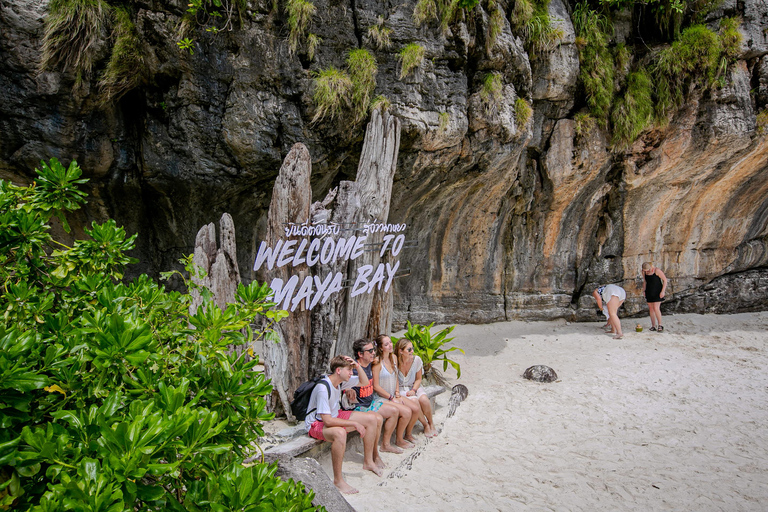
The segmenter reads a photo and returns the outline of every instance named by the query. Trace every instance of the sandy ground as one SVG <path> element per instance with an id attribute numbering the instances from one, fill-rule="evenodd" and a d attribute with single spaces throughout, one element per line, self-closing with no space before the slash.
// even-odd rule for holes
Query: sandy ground
<path id="1" fill-rule="evenodd" d="M 439 396 L 436 420 L 443 433 L 428 442 L 421 434 L 411 468 L 402 468 L 403 477 L 388 477 L 409 455 L 382 454 L 388 466 L 382 479 L 361 469 L 362 456 L 350 448 L 344 463 L 345 479 L 362 492 L 347 499 L 359 512 L 372 511 L 584 510 L 595 511 L 639 510 L 758 511 L 768 506 L 768 312 L 727 316 L 685 315 L 665 317 L 666 333 L 648 332 L 649 320 L 643 318 L 644 333 L 633 332 L 637 319 L 624 320 L 625 339 L 617 341 L 602 333 L 599 323 L 513 322 L 455 328 L 455 345 L 465 348 L 467 353 L 456 357 L 463 367 L 460 382 L 467 386 L 470 394 L 452 418 L 446 419 L 449 393 Z M 530 382 L 521 377 L 526 367 L 541 363 L 555 368 L 560 380 L 550 384 Z M 320 460 L 327 473 L 331 474 L 329 454 Z"/>

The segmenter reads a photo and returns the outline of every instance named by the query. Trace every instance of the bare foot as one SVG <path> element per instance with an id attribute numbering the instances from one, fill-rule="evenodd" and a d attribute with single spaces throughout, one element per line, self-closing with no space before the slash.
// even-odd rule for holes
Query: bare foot
<path id="1" fill-rule="evenodd" d="M 617 335 L 612 338 L 614 339 L 623 339 L 623 334 L 621 335 Z"/>
<path id="2" fill-rule="evenodd" d="M 333 484 L 344 494 L 355 494 L 360 492 L 356 489 L 352 487 L 344 481 L 342 481 L 338 483 Z"/>
<path id="3" fill-rule="evenodd" d="M 405 440 L 401 441 L 396 442 L 396 445 L 401 448 L 405 449 L 409 449 L 414 448 L 415 445 Z"/>
<path id="4" fill-rule="evenodd" d="M 387 446 L 382 445 L 381 450 L 381 451 L 386 452 L 400 454 L 404 453 L 402 452 L 404 451 L 396 446 L 389 445 Z"/>
<path id="5" fill-rule="evenodd" d="M 364 470 L 368 470 L 372 472 L 378 476 L 382 476 L 382 471 L 380 467 L 374 463 L 373 465 L 365 464 L 362 466 Z"/>
<path id="6" fill-rule="evenodd" d="M 386 463 L 379 457 L 376 458 L 375 462 L 378 467 L 382 469 L 387 467 Z"/>
<path id="7" fill-rule="evenodd" d="M 411 435 L 406 435 L 405 437 L 404 435 L 404 440 L 414 444 L 417 442 L 415 438 Z"/>
<path id="8" fill-rule="evenodd" d="M 425 432 L 425 436 L 429 438 L 432 438 L 438 435 L 437 431 L 433 428 L 426 431 Z"/>

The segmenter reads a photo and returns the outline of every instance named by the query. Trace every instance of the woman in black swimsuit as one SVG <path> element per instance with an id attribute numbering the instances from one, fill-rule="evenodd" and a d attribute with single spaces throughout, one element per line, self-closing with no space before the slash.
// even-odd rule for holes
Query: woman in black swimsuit
<path id="1" fill-rule="evenodd" d="M 643 290 L 648 306 L 652 324 L 651 331 L 663 332 L 664 328 L 661 324 L 661 319 L 660 304 L 664 298 L 667 285 L 667 279 L 662 270 L 656 267 L 651 262 L 646 262 L 641 265 L 644 275 Z"/>

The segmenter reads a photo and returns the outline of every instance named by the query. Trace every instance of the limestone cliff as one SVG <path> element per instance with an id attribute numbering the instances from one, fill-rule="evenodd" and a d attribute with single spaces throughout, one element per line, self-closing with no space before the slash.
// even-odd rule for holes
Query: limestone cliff
<path id="1" fill-rule="evenodd" d="M 741 16 L 741 49 L 720 88 L 692 91 L 666 126 L 647 129 L 626 149 L 617 148 L 608 129 L 579 130 L 574 116 L 586 105 L 579 77 L 579 44 L 571 20 L 574 5 L 552 0 L 547 9 L 561 36 L 556 47 L 531 53 L 510 24 L 513 1 L 495 2 L 504 15 L 498 33 L 491 39 L 491 20 L 484 2 L 447 25 L 413 23 L 415 1 L 317 0 L 311 30 L 321 40 L 313 57 L 305 47 L 291 52 L 285 15 L 268 0 L 250 0 L 234 29 L 215 33 L 187 26 L 194 54 L 177 46 L 187 3 L 179 0 L 135 0 L 127 3 L 140 43 L 143 67 L 135 69 L 137 85 L 116 101 L 104 101 L 96 80 L 108 57 L 110 33 L 106 26 L 91 48 L 96 70 L 79 78 L 71 69 L 41 67 L 43 35 L 49 0 L 0 0 L 0 178 L 27 181 L 42 158 L 76 159 L 90 179 L 91 198 L 75 226 L 110 216 L 139 235 L 136 272 L 157 273 L 175 266 L 179 255 L 192 252 L 197 229 L 230 212 L 236 226 L 239 264 L 247 281 L 257 245 L 266 232 L 266 211 L 281 162 L 294 143 L 303 141 L 312 156 L 312 195 L 318 201 L 340 180 L 355 178 L 365 122 L 349 114 L 336 120 L 314 123 L 313 73 L 332 65 L 342 69 L 349 49 L 367 47 L 378 61 L 375 94 L 385 95 L 403 128 L 389 221 L 408 223 L 408 237 L 418 245 L 404 252 L 402 268 L 410 268 L 410 276 L 396 281 L 395 326 L 405 322 L 482 322 L 512 318 L 595 318 L 589 295 L 596 283 L 619 282 L 630 292 L 625 312 L 635 314 L 644 303 L 638 290 L 641 262 L 653 259 L 672 280 L 665 311 L 734 311 L 768 308 L 768 212 L 768 140 L 759 133 L 757 117 L 768 105 L 768 8 L 766 0 L 727 0 L 703 21 L 713 26 L 724 16 Z M 422 65 L 401 79 L 398 50 L 415 41 L 426 50 Z M 631 42 L 639 30 L 636 17 L 616 21 L 616 40 Z M 383 22 L 391 32 L 391 47 L 377 50 L 367 29 Z M 492 103 L 484 96 L 484 80 L 492 72 L 502 80 Z M 534 107 L 530 121 L 516 114 L 519 97 Z"/>

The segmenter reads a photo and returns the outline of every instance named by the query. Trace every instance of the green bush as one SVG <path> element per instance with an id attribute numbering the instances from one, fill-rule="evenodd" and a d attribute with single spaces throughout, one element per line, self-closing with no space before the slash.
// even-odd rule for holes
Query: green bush
<path id="1" fill-rule="evenodd" d="M 346 71 L 338 70 L 334 66 L 318 72 L 314 80 L 315 88 L 313 97 L 316 108 L 316 112 L 312 120 L 313 123 L 325 118 L 334 119 L 341 115 L 345 108 L 349 107 L 353 83 Z"/>
<path id="2" fill-rule="evenodd" d="M 627 86 L 622 97 L 617 100 L 612 113 L 612 119 L 614 139 L 614 143 L 626 147 L 630 144 L 647 128 L 653 123 L 654 105 L 652 98 L 652 88 L 651 79 L 643 68 L 635 72 L 629 74 L 627 78 Z"/>
<path id="3" fill-rule="evenodd" d="M 581 2 L 574 8 L 573 19 L 574 27 L 578 38 L 582 43 L 579 50 L 580 70 L 580 79 L 583 86 L 588 106 L 592 115 L 602 126 L 606 126 L 613 102 L 614 90 L 614 64 L 613 57 L 608 47 L 609 34 L 613 31 L 611 24 L 607 17 L 591 9 L 586 2 Z"/>
<path id="4" fill-rule="evenodd" d="M 447 371 L 448 365 L 452 366 L 457 373 L 457 379 L 461 376 L 460 364 L 450 359 L 446 354 L 457 350 L 464 354 L 464 349 L 456 347 L 444 348 L 455 339 L 446 337 L 456 326 L 446 328 L 433 335 L 429 332 L 435 323 L 425 326 L 417 324 L 413 325 L 408 320 L 407 329 L 404 337 L 411 341 L 414 349 L 414 354 L 421 358 L 424 369 L 423 375 L 425 379 L 442 385 L 446 384 L 445 380 L 441 373 L 433 367 L 433 362 L 442 361 L 443 365 L 443 372 Z"/>
<path id="5" fill-rule="evenodd" d="M 347 59 L 348 73 L 352 83 L 351 96 L 351 101 L 355 114 L 355 120 L 360 121 L 367 115 L 371 100 L 372 94 L 376 85 L 377 64 L 375 59 L 366 49 L 355 49 L 350 51 Z"/>
<path id="6" fill-rule="evenodd" d="M 120 282 L 125 265 L 136 261 L 125 255 L 136 239 L 110 221 L 87 228 L 88 240 L 79 240 L 69 247 L 51 238 L 50 221 L 53 216 L 63 219 L 83 203 L 81 171 L 74 161 L 67 169 L 54 159 L 40 168 L 35 185 L 21 188 L 0 180 L 0 311 L 0 507 L 39 512 L 58 510 L 96 511 L 147 510 L 199 511 L 206 510 L 312 510 L 312 493 L 305 494 L 302 485 L 274 478 L 275 466 L 260 464 L 247 468 L 241 463 L 263 433 L 262 423 L 272 418 L 264 401 L 272 386 L 256 368 L 257 362 L 227 350 L 228 344 L 249 345 L 265 332 L 254 332 L 250 325 L 259 315 L 278 319 L 285 313 L 272 311 L 266 284 L 239 285 L 235 302 L 222 311 L 210 299 L 210 292 L 194 316 L 189 313 L 190 295 L 168 291 L 144 275 L 129 283 Z M 185 260 L 192 272 L 190 257 Z"/>
<path id="7" fill-rule="evenodd" d="M 398 57 L 401 63 L 401 69 L 399 77 L 401 80 L 413 70 L 420 66 L 424 59 L 426 51 L 425 48 L 415 43 L 410 43 L 401 50 Z"/>

